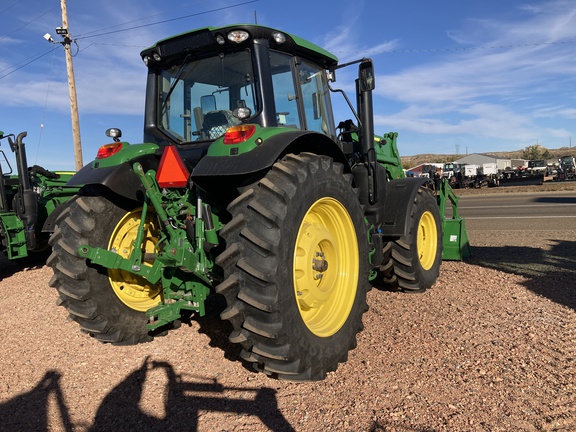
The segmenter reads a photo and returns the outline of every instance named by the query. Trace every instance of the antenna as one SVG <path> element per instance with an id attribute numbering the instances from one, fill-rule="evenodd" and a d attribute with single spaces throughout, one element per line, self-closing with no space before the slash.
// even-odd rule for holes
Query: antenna
<path id="1" fill-rule="evenodd" d="M 258 24 L 257 19 L 257 13 L 255 9 L 254 12 L 254 21 L 256 25 Z"/>

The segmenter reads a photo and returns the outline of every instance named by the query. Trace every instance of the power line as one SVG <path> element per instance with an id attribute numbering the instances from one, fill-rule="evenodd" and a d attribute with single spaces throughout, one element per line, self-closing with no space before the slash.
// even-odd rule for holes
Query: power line
<path id="1" fill-rule="evenodd" d="M 210 10 L 187 15 L 175 18 L 160 21 L 156 22 L 132 27 L 104 33 L 100 33 L 93 35 L 76 38 L 78 40 L 118 33 L 136 29 L 143 28 L 166 23 L 184 19 L 197 16 L 229 9 L 253 3 L 259 2 L 261 0 L 251 0 L 245 2 L 223 7 Z"/>
<path id="2" fill-rule="evenodd" d="M 0 79 L 2 79 L 21 69 L 39 59 L 59 48 L 60 47 L 55 47 L 25 63 L 19 67 L 13 69 L 9 72 L 1 76 L 0 75 Z M 2 70 L 4 71 L 0 71 L 0 73 L 10 69 L 10 68 L 6 69 Z"/>
<path id="3" fill-rule="evenodd" d="M 74 42 L 79 39 L 85 39 L 109 34 L 122 32 L 145 27 L 171 22 L 191 17 L 224 10 L 260 1 L 261 0 L 251 0 L 246 2 L 214 9 L 184 16 L 147 24 L 119 30 L 87 36 L 81 37 L 74 39 Z M 58 49 L 58 46 L 33 58 L 29 61 L 24 60 L 25 63 L 16 68 L 7 68 L 0 71 L 0 73 L 10 70 L 10 72 L 0 76 L 0 80 L 4 78 L 47 55 L 57 49 Z M 56 8 L 53 8 L 18 29 L 22 28 L 50 12 Z M 23 62 L 21 62 L 16 64 L 17 65 Z"/>
<path id="4" fill-rule="evenodd" d="M 108 27 L 102 28 L 77 35 L 78 38 L 87 37 L 87 35 L 91 35 L 93 33 L 101 32 L 106 30 L 111 29 L 141 21 L 156 17 L 161 15 L 165 15 L 169 12 L 165 11 L 156 14 L 128 21 L 118 24 L 113 25 Z M 196 2 L 192 2 L 185 5 L 180 5 L 179 9 L 181 9 L 185 6 L 195 5 Z M 199 0 L 198 3 L 210 2 L 210 0 Z"/>
<path id="5" fill-rule="evenodd" d="M 15 3 L 14 3 L 10 6 L 1 11 L 0 10 L 0 15 L 23 1 L 24 0 L 20 0 Z"/>
<path id="6" fill-rule="evenodd" d="M 85 51 L 92 46 L 96 45 L 101 46 L 110 46 L 128 48 L 138 48 L 143 49 L 148 47 L 148 45 L 128 45 L 124 44 L 108 43 L 103 43 L 95 42 L 90 44 L 85 47 L 79 49 L 78 52 L 83 52 Z"/>
<path id="7" fill-rule="evenodd" d="M 45 101 L 42 113 L 39 136 L 38 141 L 34 163 L 37 164 L 38 156 L 42 139 L 47 108 L 52 80 L 50 80 L 47 85 Z M 50 68 L 51 72 L 53 70 L 54 60 L 55 55 L 52 55 L 51 63 Z"/>
<path id="8" fill-rule="evenodd" d="M 45 12 L 33 19 L 29 21 L 15 30 L 1 37 L 0 36 L 0 41 L 24 28 L 30 24 L 36 21 L 42 17 L 46 15 L 56 8 L 58 7 L 56 6 Z"/>
<path id="9" fill-rule="evenodd" d="M 41 53 L 37 53 L 21 61 L 16 63 L 13 65 L 2 70 L 0 70 L 0 73 L 10 70 L 19 65 L 40 54 Z"/>

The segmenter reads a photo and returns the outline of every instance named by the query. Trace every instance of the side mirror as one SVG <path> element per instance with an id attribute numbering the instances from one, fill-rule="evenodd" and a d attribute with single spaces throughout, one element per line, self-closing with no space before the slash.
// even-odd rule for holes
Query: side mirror
<path id="1" fill-rule="evenodd" d="M 375 84 L 374 69 L 372 61 L 369 59 L 365 59 L 367 60 L 361 62 L 359 66 L 359 72 L 360 90 L 363 92 L 371 91 L 375 89 Z"/>

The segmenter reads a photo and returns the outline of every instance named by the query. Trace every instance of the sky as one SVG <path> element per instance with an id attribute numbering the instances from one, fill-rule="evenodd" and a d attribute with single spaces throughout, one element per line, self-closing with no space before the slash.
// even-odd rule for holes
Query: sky
<path id="1" fill-rule="evenodd" d="M 104 131 L 110 127 L 121 128 L 124 140 L 134 143 L 142 142 L 146 69 L 139 55 L 141 50 L 166 37 L 201 27 L 253 22 L 293 33 L 334 53 L 342 63 L 369 56 L 375 62 L 376 88 L 374 96 L 375 132 L 380 135 L 390 131 L 399 132 L 398 145 L 401 155 L 432 154 L 464 154 L 519 150 L 537 144 L 550 149 L 572 146 L 572 136 L 576 144 L 576 2 L 572 0 L 527 1 L 505 0 L 354 0 L 294 0 L 288 1 L 270 0 L 121 0 L 67 0 L 68 29 L 75 42 L 72 46 L 84 165 L 93 160 L 100 145 L 110 142 Z M 52 170 L 74 170 L 74 157 L 65 56 L 61 43 L 51 44 L 42 37 L 49 32 L 58 43 L 62 39 L 54 30 L 63 24 L 59 0 L 2 0 L 0 11 L 0 129 L 6 134 L 27 131 L 26 145 L 29 166 L 36 164 Z M 352 101 L 356 67 L 339 70 L 333 87 L 345 89 Z M 336 122 L 353 117 L 338 94 L 333 95 Z M 13 161 L 7 141 L 2 140 L 0 149 Z"/>

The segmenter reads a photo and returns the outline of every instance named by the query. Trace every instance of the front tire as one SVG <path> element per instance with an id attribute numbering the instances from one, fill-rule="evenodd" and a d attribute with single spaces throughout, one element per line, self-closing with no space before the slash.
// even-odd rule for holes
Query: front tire
<path id="1" fill-rule="evenodd" d="M 233 330 L 229 340 L 242 344 L 243 349 L 241 356 L 265 373 L 292 380 L 320 380 L 347 358 L 348 351 L 356 346 L 356 335 L 362 328 L 362 315 L 367 310 L 366 295 L 368 288 L 368 243 L 362 209 L 355 190 L 351 187 L 351 176 L 343 174 L 343 166 L 324 156 L 302 154 L 287 156 L 275 165 L 263 179 L 242 194 L 227 207 L 233 218 L 219 233 L 226 239 L 227 248 L 215 261 L 224 269 L 225 279 L 215 290 L 226 297 L 228 307 L 222 312 L 221 317 L 232 322 Z"/>
<path id="2" fill-rule="evenodd" d="M 423 292 L 434 284 L 439 275 L 442 257 L 442 234 L 441 221 L 438 204 L 431 191 L 425 188 L 419 188 L 412 205 L 408 233 L 401 237 L 385 243 L 383 251 L 384 260 L 373 283 L 375 287 L 390 289 L 399 289 L 406 292 L 419 293 Z"/>
<path id="3" fill-rule="evenodd" d="M 131 254 L 142 210 L 136 207 L 131 209 L 125 208 L 101 196 L 78 196 L 69 202 L 67 207 L 58 218 L 57 227 L 50 240 L 53 251 L 47 263 L 53 269 L 54 275 L 49 284 L 59 291 L 59 304 L 65 307 L 73 320 L 79 324 L 82 330 L 100 341 L 118 344 L 132 344 L 149 341 L 153 338 L 146 328 L 147 320 L 145 311 L 161 302 L 161 290 L 158 286 L 152 285 L 145 279 L 124 271 L 104 268 L 90 263 L 77 255 L 78 248 L 84 244 L 114 251 L 126 258 Z M 144 242 L 144 253 L 152 254 L 157 241 L 158 223 L 153 214 L 148 212 Z"/>

